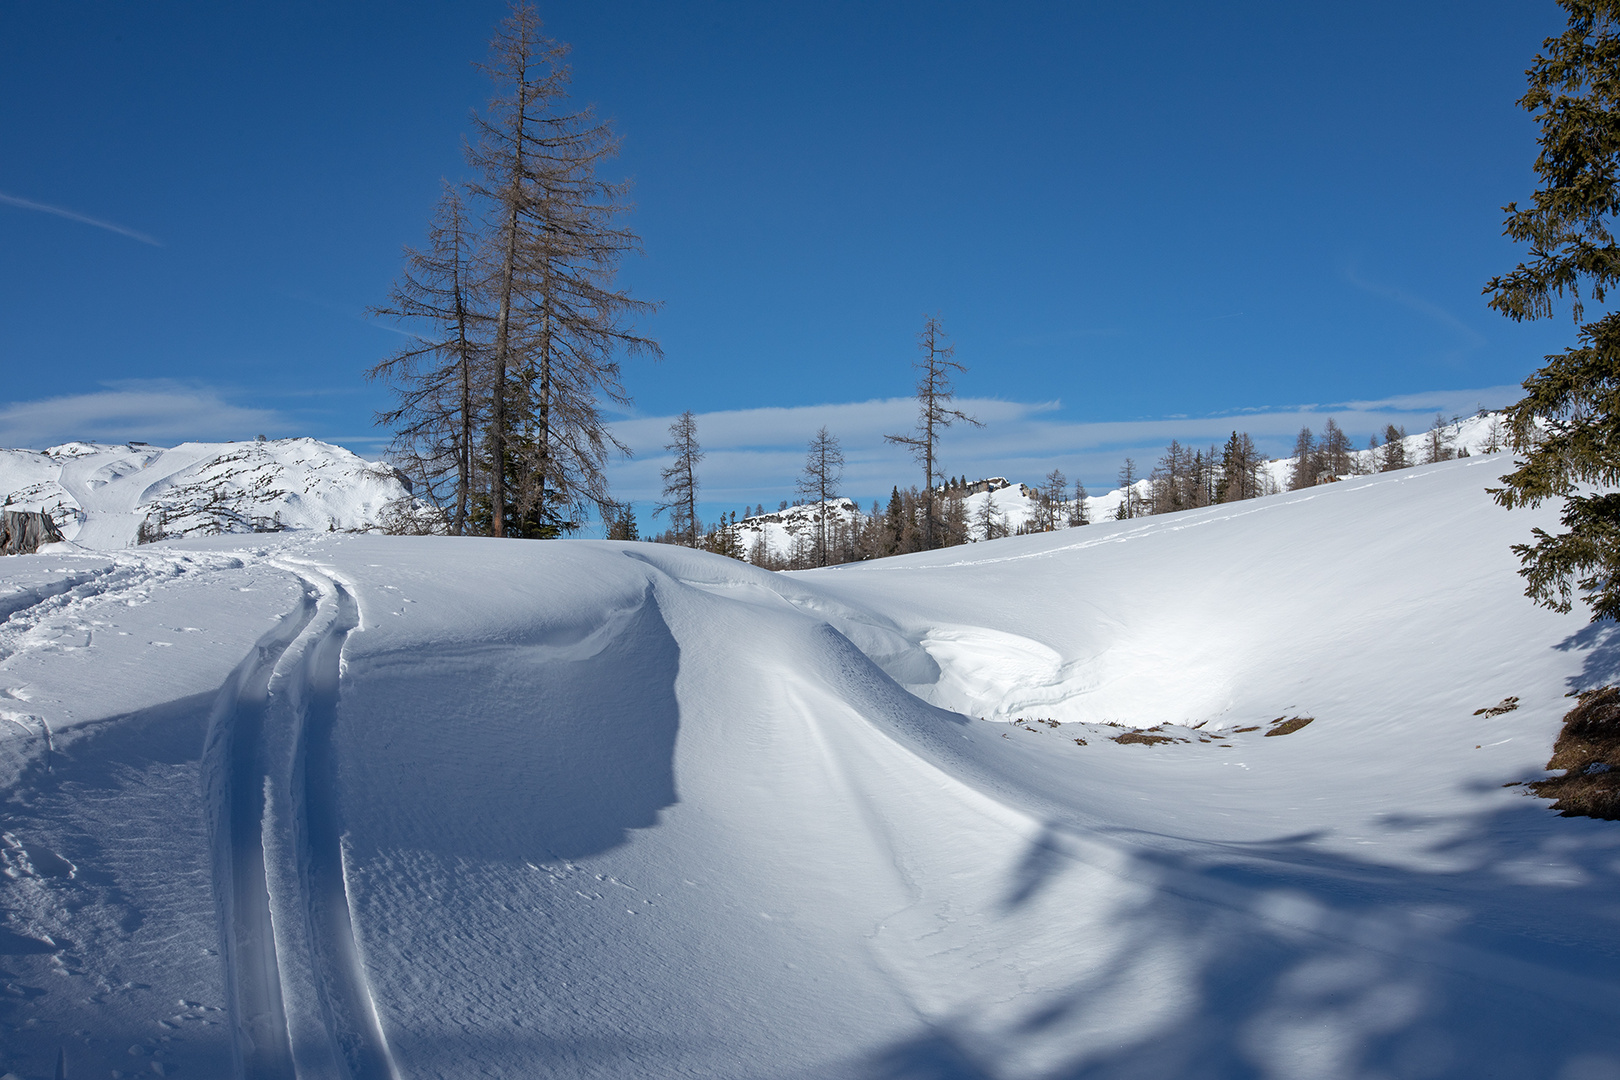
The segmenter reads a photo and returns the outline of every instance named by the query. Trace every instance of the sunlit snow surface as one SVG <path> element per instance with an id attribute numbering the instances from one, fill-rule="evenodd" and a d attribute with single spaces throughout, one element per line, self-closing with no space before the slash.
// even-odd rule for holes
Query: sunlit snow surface
<path id="1" fill-rule="evenodd" d="M 306 534 L 175 541 L 104 555 L 60 545 L 0 563 L 0 813 L 0 1072 L 48 1078 L 61 1050 L 70 1076 L 438 1077 L 1287 1078 L 1620 1077 L 1620 824 L 1557 817 L 1511 782 L 1540 777 L 1570 691 L 1612 680 L 1620 657 L 1607 631 L 1529 605 L 1508 547 L 1555 514 L 1499 511 L 1484 493 L 1507 459 L 1477 457 L 1238 504 L 789 576 L 661 545 Z M 1121 746 L 1108 736 L 1164 722 L 1186 742 Z M 1299 715 L 1315 722 L 1285 737 L 1264 736 L 1272 720 Z M 1512 695 L 1520 708 L 1490 719 L 1473 713 Z"/>

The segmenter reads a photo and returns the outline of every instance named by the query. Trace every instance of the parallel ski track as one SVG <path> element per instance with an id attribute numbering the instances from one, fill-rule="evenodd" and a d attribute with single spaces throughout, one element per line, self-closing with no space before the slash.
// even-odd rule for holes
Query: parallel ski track
<path id="1" fill-rule="evenodd" d="M 302 797 L 298 799 L 301 863 L 315 974 L 326 1025 L 335 1052 L 353 1080 L 398 1080 L 398 1073 L 391 1056 L 363 968 L 346 889 L 341 839 L 342 825 L 334 732 L 337 714 L 342 647 L 348 635 L 359 623 L 359 606 L 351 591 L 337 580 L 326 579 L 335 596 L 336 614 L 309 650 L 304 667 L 304 706 L 297 738 L 294 783 Z"/>
<path id="2" fill-rule="evenodd" d="M 272 911 L 299 910 L 307 924 L 308 963 L 333 1056 L 347 1080 L 399 1080 L 362 966 L 345 884 L 334 737 L 343 644 L 359 622 L 359 606 L 349 587 L 299 560 L 297 565 L 277 564 L 301 578 L 305 591 L 302 603 L 261 640 L 221 689 L 212 718 L 205 765 L 210 805 L 215 808 L 215 877 L 238 1073 L 245 1080 L 298 1080 L 298 1073 Z M 286 793 L 297 856 L 299 898 L 274 896 L 265 854 L 269 789 Z M 270 686 L 289 651 L 298 660 L 279 674 L 277 695 L 295 704 L 291 770 L 266 759 L 265 724 L 272 717 Z"/>
<path id="3" fill-rule="evenodd" d="M 221 688 L 211 715 L 202 771 L 208 803 L 213 808 L 214 884 L 226 973 L 226 985 L 238 1075 L 249 1080 L 296 1080 L 273 932 L 263 837 L 268 771 L 259 747 L 269 705 L 269 685 L 278 661 L 316 616 L 318 593 L 307 581 L 302 602 L 261 639 Z"/>

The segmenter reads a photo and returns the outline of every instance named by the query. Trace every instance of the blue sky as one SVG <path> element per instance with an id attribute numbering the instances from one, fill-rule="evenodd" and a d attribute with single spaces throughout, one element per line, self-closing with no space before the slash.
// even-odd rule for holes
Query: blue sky
<path id="1" fill-rule="evenodd" d="M 1563 26 L 1551 0 L 1425 4 L 666 3 L 597 1 L 541 4 L 549 33 L 572 44 L 576 95 L 615 119 L 647 254 L 626 263 L 622 279 L 664 308 L 645 326 L 667 358 L 626 364 L 636 410 L 619 428 L 638 456 L 614 470 L 620 496 L 651 500 L 668 418 L 691 408 L 710 454 L 702 478 L 708 512 L 790 496 L 807 437 L 825 422 L 850 452 L 847 493 L 869 500 L 917 471 L 880 436 L 909 424 L 915 332 L 937 311 L 969 368 L 957 388 L 988 426 L 947 437 L 944 470 L 1033 481 L 1055 465 L 1102 490 L 1127 454 L 1149 464 L 1171 436 L 1203 444 L 1237 426 L 1277 456 L 1330 412 L 1361 442 L 1390 419 L 1419 429 L 1434 415 L 1503 404 L 1542 356 L 1573 340 L 1567 317 L 1519 327 L 1485 308 L 1480 286 L 1520 257 L 1501 235 L 1501 205 L 1533 190 L 1534 126 L 1515 104 L 1539 42 Z M 43 4 L 0 1 L 0 443 L 314 435 L 374 456 L 385 437 L 369 424 L 385 393 L 360 378 L 399 338 L 366 315 L 399 270 L 401 245 L 420 242 L 441 179 L 465 177 L 460 142 L 488 87 L 476 69 L 503 3 Z"/>

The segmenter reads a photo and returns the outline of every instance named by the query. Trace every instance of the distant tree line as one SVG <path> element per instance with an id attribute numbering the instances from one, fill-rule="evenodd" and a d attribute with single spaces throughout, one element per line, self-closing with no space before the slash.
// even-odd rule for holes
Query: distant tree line
<path id="1" fill-rule="evenodd" d="M 772 516 L 762 506 L 726 515 L 706 528 L 696 525 L 695 474 L 689 466 L 700 459 L 693 417 L 686 413 L 672 425 L 672 464 L 664 471 L 666 501 L 659 510 L 676 508 L 671 527 L 651 540 L 700 548 L 774 570 L 810 568 L 918 552 L 1018 534 L 1036 533 L 1087 525 L 1093 505 L 1082 482 L 1069 483 L 1061 470 L 1053 469 L 1039 486 L 1020 492 L 1034 505 L 1027 519 L 1013 528 L 995 504 L 992 482 L 947 476 L 928 489 L 894 486 L 887 501 L 874 501 L 866 513 L 837 493 L 844 459 L 836 438 L 824 427 L 811 439 L 793 503 L 783 499 Z M 1299 431 L 1285 478 L 1276 476 L 1248 433 L 1235 430 L 1224 443 L 1196 450 L 1174 440 L 1145 478 L 1128 457 L 1119 470 L 1119 497 L 1112 516 L 1127 519 L 1230 503 L 1367 474 L 1448 460 L 1469 453 L 1453 446 L 1456 421 L 1439 415 L 1415 447 L 1402 426 L 1390 425 L 1359 452 L 1331 416 L 1319 437 L 1307 427 Z M 1493 415 L 1485 434 L 1485 452 L 1506 449 L 1507 434 Z M 787 531 L 786 551 L 767 545 L 762 520 L 773 520 Z M 626 513 L 610 539 L 639 539 L 633 515 Z M 968 499 L 982 493 L 986 495 L 970 512 Z M 924 470 L 937 468 L 937 448 Z"/>

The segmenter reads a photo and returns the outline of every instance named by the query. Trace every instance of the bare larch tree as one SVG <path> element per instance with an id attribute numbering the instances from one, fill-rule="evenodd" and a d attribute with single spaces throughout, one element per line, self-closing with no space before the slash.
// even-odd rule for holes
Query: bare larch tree
<path id="1" fill-rule="evenodd" d="M 810 440 L 805 466 L 796 483 L 796 492 L 807 500 L 814 500 L 817 504 L 818 534 L 816 552 L 817 566 L 828 565 L 827 520 L 827 502 L 836 498 L 844 464 L 844 458 L 839 441 L 824 425 Z"/>
<path id="2" fill-rule="evenodd" d="M 697 441 L 695 415 L 689 410 L 684 412 L 670 425 L 670 441 L 664 449 L 673 455 L 672 463 L 661 471 L 664 500 L 654 510 L 655 517 L 667 510 L 671 513 L 671 528 L 680 542 L 689 547 L 699 547 L 699 524 L 695 506 L 698 486 L 696 467 L 704 456 Z"/>
<path id="3" fill-rule="evenodd" d="M 482 309 L 474 261 L 477 238 L 457 190 L 446 182 L 429 230 L 426 250 L 406 249 L 406 269 L 392 287 L 388 303 L 371 311 L 419 328 L 412 341 L 367 371 L 369 380 L 386 379 L 392 386 L 396 407 L 377 413 L 376 422 L 395 429 L 390 454 L 404 465 L 407 473 L 427 485 L 424 495 L 446 510 L 451 533 L 458 536 L 466 532 L 474 472 L 473 443 L 481 421 L 482 385 L 480 334 L 488 327 L 488 314 Z"/>
<path id="4" fill-rule="evenodd" d="M 966 371 L 965 366 L 954 360 L 954 346 L 947 343 L 940 318 L 936 315 L 929 317 L 918 337 L 921 356 L 914 364 L 919 373 L 915 394 L 918 404 L 918 418 L 916 427 L 911 435 L 885 435 L 885 440 L 909 447 L 916 461 L 924 467 L 923 504 L 923 548 L 932 549 L 938 546 L 936 498 L 936 479 L 940 475 L 938 465 L 938 442 L 942 431 L 960 420 L 978 428 L 980 422 L 960 411 L 949 407 L 954 395 L 951 373 Z"/>
<path id="5" fill-rule="evenodd" d="M 470 188 L 489 206 L 486 258 L 492 310 L 490 412 L 484 449 L 490 461 L 491 532 L 506 536 L 517 513 L 525 535 L 554 535 L 578 524 L 573 518 L 590 505 L 608 517 L 615 508 L 606 491 L 605 468 L 609 455 L 628 452 L 610 433 L 601 415 L 601 401 L 628 404 L 616 356 L 620 350 L 660 356 L 657 343 L 635 331 L 630 321 L 657 308 L 612 285 L 622 255 L 639 250 L 639 238 L 616 223 L 627 210 L 627 185 L 599 179 L 597 169 L 617 153 L 618 141 L 590 107 L 571 107 L 566 45 L 544 37 L 534 7 L 518 3 L 497 32 L 486 69 L 496 93 L 475 123 L 479 140 L 468 151 L 469 163 L 481 176 Z"/>

